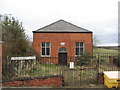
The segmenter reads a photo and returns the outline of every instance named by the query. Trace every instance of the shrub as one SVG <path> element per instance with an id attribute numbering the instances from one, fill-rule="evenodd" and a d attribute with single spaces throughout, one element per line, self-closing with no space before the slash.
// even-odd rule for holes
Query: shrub
<path id="1" fill-rule="evenodd" d="M 77 65 L 84 66 L 82 65 L 87 65 L 91 62 L 92 58 L 92 55 L 89 53 L 85 51 L 84 53 L 83 51 L 83 54 L 79 56 L 75 57 L 77 58 Z"/>

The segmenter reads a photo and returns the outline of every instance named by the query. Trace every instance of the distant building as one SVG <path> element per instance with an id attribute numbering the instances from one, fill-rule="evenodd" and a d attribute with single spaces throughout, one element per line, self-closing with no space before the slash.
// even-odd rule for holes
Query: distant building
<path id="1" fill-rule="evenodd" d="M 70 61 L 67 57 L 73 57 L 77 56 L 81 54 L 85 51 L 89 51 L 87 52 L 92 53 L 92 32 L 77 26 L 63 20 L 59 20 L 51 24 L 39 29 L 35 31 L 33 31 L 33 46 L 36 52 L 43 58 L 45 58 L 46 62 L 49 58 L 53 57 L 57 57 L 57 60 L 52 60 L 52 63 L 59 64 L 67 65 Z"/>

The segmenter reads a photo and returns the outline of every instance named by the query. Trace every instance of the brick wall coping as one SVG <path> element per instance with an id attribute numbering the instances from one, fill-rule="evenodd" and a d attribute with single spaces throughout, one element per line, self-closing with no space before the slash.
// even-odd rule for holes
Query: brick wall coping
<path id="1" fill-rule="evenodd" d="M 42 76 L 34 77 L 30 77 L 18 78 L 13 79 L 9 80 L 3 80 L 2 83 L 6 82 L 15 81 L 23 81 L 36 79 L 44 79 L 56 77 L 60 77 L 63 78 L 63 76 L 61 75 L 52 75 L 50 76 Z"/>

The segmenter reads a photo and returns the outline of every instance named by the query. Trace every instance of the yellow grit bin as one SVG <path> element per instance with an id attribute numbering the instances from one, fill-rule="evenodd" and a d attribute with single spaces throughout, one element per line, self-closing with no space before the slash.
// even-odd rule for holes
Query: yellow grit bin
<path id="1" fill-rule="evenodd" d="M 120 87 L 120 71 L 107 71 L 103 72 L 104 74 L 104 85 L 108 87 L 109 88 L 116 88 Z"/>

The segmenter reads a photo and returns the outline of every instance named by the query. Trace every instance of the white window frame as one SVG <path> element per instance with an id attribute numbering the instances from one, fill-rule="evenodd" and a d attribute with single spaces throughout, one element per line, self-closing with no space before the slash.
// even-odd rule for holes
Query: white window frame
<path id="1" fill-rule="evenodd" d="M 80 55 L 76 55 L 76 50 L 77 46 L 76 48 L 76 43 L 83 43 L 83 53 L 84 51 L 84 42 L 76 42 L 75 45 L 75 56 L 82 56 L 79 54 Z M 81 48 L 79 44 L 79 51 L 80 53 L 80 48 Z"/>
<path id="2" fill-rule="evenodd" d="M 49 52 L 51 55 L 51 43 L 49 42 L 41 42 L 40 46 L 41 44 L 41 57 L 50 57 L 50 55 L 46 55 L 42 55 L 42 43 L 49 43 Z M 46 50 L 45 49 L 45 54 L 46 54 Z M 44 45 L 46 46 L 46 44 Z M 45 47 L 45 48 L 46 48 L 47 47 Z"/>

